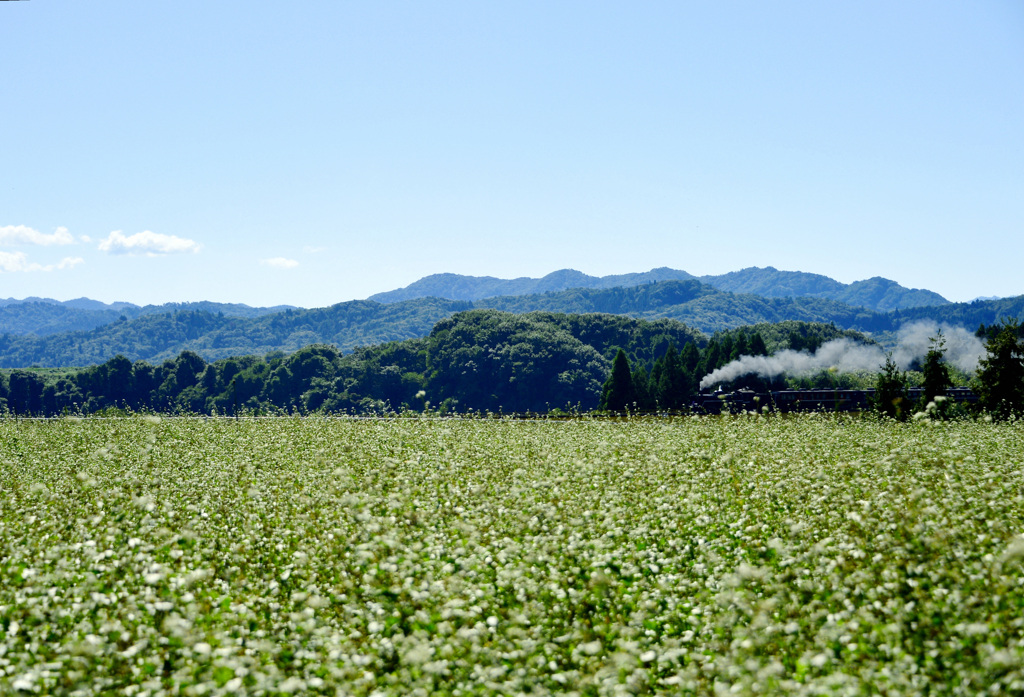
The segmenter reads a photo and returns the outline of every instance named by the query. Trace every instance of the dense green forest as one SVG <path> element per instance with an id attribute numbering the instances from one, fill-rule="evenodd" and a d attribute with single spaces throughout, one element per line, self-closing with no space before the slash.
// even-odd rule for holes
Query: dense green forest
<path id="1" fill-rule="evenodd" d="M 519 315 L 490 310 L 470 310 L 439 321 L 428 336 L 358 348 L 348 355 L 327 344 L 308 345 L 287 356 L 284 352 L 231 357 L 208 362 L 192 350 L 155 364 L 119 356 L 92 367 L 72 370 L 11 370 L 0 376 L 0 408 L 16 414 L 90 413 L 112 408 L 219 414 L 300 412 L 371 413 L 432 408 L 457 411 L 518 412 L 597 408 L 616 353 L 623 350 L 646 402 L 676 409 L 688 403 L 703 375 L 743 354 L 756 354 L 792 347 L 813 350 L 824 342 L 842 336 L 869 342 L 863 335 L 829 325 L 791 322 L 783 326 L 729 330 L 710 338 L 674 320 L 643 320 L 607 314 L 578 315 L 540 312 Z"/>
<path id="2" fill-rule="evenodd" d="M 823 298 L 767 297 L 721 291 L 693 279 L 602 289 L 577 288 L 544 294 L 496 297 L 474 302 L 425 298 L 385 304 L 372 301 L 354 301 L 311 310 L 295 309 L 249 317 L 192 309 L 125 317 L 94 329 L 39 336 L 0 335 L 0 368 L 84 366 L 102 363 L 120 354 L 133 361 L 162 362 L 189 350 L 208 362 L 247 354 L 260 355 L 276 351 L 290 353 L 313 343 L 331 344 L 343 352 L 397 340 L 426 337 L 437 322 L 463 310 L 487 308 L 519 313 L 540 311 L 558 313 L 609 313 L 651 320 L 671 318 L 708 334 L 749 325 L 790 320 L 835 324 L 838 328 L 884 334 L 914 320 L 928 319 L 974 330 L 979 324 L 994 324 L 1005 318 L 1024 317 L 1024 296 L 1000 300 L 933 306 L 881 313 Z M 0 307 L 0 313 L 29 311 L 23 308 Z M 47 306 L 38 304 L 37 310 L 45 314 Z"/>

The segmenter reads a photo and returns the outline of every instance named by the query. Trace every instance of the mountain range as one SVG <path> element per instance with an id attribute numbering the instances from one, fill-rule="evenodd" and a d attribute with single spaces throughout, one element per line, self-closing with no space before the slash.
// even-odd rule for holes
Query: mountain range
<path id="1" fill-rule="evenodd" d="M 330 343 L 344 351 L 385 342 L 426 336 L 438 321 L 469 309 L 496 309 L 510 312 L 609 313 L 648 319 L 671 318 L 706 333 L 752 324 L 790 320 L 830 323 L 839 328 L 886 333 L 913 319 L 928 319 L 973 329 L 982 323 L 991 324 L 1003 318 L 1024 316 L 1024 297 L 953 304 L 931 291 L 906 288 L 881 277 L 846 285 L 817 274 L 752 268 L 715 277 L 672 279 L 670 275 L 686 273 L 669 269 L 600 278 L 565 270 L 537 279 L 504 280 L 443 274 L 424 278 L 402 290 L 320 308 L 262 308 L 205 302 L 141 307 L 125 303 L 106 305 L 85 299 L 60 303 L 46 300 L 0 301 L 0 367 L 81 366 L 101 363 L 120 353 L 133 360 L 161 361 L 190 349 L 207 360 L 277 351 L 292 352 L 314 343 Z M 531 292 L 490 295 L 508 289 Z"/>
<path id="2" fill-rule="evenodd" d="M 438 274 L 425 277 L 404 288 L 373 295 L 367 299 L 383 303 L 390 303 L 426 297 L 473 301 L 500 296 L 519 296 L 561 291 L 576 288 L 600 289 L 637 286 L 655 282 L 695 280 L 722 291 L 757 295 L 768 298 L 801 297 L 828 299 L 881 312 L 905 308 L 949 304 L 948 300 L 933 291 L 906 288 L 891 280 L 879 277 L 845 284 L 823 275 L 803 272 L 783 271 L 770 267 L 752 267 L 721 275 L 694 276 L 684 271 L 663 267 L 640 273 L 595 277 L 570 269 L 559 270 L 540 278 L 503 279 L 452 274 Z"/>
<path id="3" fill-rule="evenodd" d="M 206 301 L 140 306 L 125 302 L 105 303 L 87 298 L 62 301 L 46 298 L 31 297 L 24 299 L 0 299 L 0 334 L 8 333 L 21 336 L 44 336 L 72 331 L 85 331 L 126 319 L 134 319 L 142 316 L 184 311 L 200 311 L 232 317 L 253 318 L 297 308 L 287 305 L 268 307 L 253 307 L 242 304 L 220 303 Z"/>

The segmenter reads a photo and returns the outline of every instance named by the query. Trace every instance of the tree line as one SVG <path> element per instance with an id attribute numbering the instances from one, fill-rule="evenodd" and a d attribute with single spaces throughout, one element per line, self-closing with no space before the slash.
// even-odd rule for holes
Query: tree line
<path id="1" fill-rule="evenodd" d="M 231 357 L 209 362 L 192 350 L 155 364 L 118 356 L 94 367 L 55 371 L 12 370 L 0 375 L 0 412 L 19 415 L 89 414 L 111 409 L 202 414 L 330 413 L 373 414 L 430 409 L 446 412 L 546 412 L 554 410 L 618 410 L 685 409 L 699 390 L 700 378 L 742 355 L 767 355 L 784 348 L 810 351 L 838 336 L 860 336 L 831 325 L 796 322 L 735 329 L 708 337 L 672 319 L 648 321 L 607 314 L 578 315 L 538 312 L 521 315 L 489 310 L 460 312 L 437 323 L 428 337 L 361 347 L 348 354 L 328 344 L 312 344 L 290 354 L 279 352 Z M 764 390 L 785 387 L 784 381 L 745 376 L 725 387 Z M 629 379 L 625 402 L 609 401 L 610 381 L 623 385 L 623 367 Z M 1011 374 L 992 383 L 999 386 L 1015 379 Z M 1015 397 L 1000 397 L 1012 412 Z"/>
<path id="2" fill-rule="evenodd" d="M 1014 319 L 1008 319 L 996 324 L 980 324 L 976 334 L 986 340 L 986 356 L 980 359 L 977 373 L 971 386 L 977 395 L 980 409 L 993 417 L 1006 418 L 1024 415 L 1024 326 Z M 934 338 L 921 366 L 923 394 L 916 406 L 907 396 L 908 379 L 906 374 L 900 371 L 889 356 L 876 380 L 875 409 L 884 415 L 904 421 L 914 411 L 935 417 L 947 417 L 955 413 L 953 404 L 944 398 L 952 383 L 949 366 L 944 362 L 945 341 L 940 331 Z"/>

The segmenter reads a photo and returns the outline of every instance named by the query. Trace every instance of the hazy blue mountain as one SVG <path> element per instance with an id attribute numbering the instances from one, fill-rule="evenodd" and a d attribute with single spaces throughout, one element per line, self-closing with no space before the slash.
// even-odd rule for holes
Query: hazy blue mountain
<path id="1" fill-rule="evenodd" d="M 145 315 L 184 311 L 201 311 L 233 317 L 258 317 L 294 308 L 286 305 L 271 307 L 252 307 L 242 304 L 217 303 L 206 301 L 186 303 L 171 303 L 141 307 L 128 303 L 117 303 L 107 304 L 86 298 L 66 301 L 38 298 L 29 298 L 22 300 L 7 299 L 0 302 L 0 334 L 8 333 L 18 336 L 45 336 L 74 331 L 85 331 L 113 323 L 123 318 L 132 319 Z"/>
<path id="2" fill-rule="evenodd" d="M 941 306 L 951 303 L 942 296 L 926 289 L 908 289 L 891 280 L 880 277 L 875 277 L 849 284 L 842 292 L 833 298 L 848 304 L 870 308 L 884 312 L 900 309 L 919 307 Z"/>
<path id="3" fill-rule="evenodd" d="M 64 306 L 70 308 L 91 311 L 101 311 L 137 308 L 140 306 L 125 302 L 105 303 L 84 297 L 66 301 L 60 301 L 50 298 L 44 298 L 32 296 L 22 299 L 8 298 L 4 299 L 0 298 L 0 307 L 28 303 L 39 303 Z"/>
<path id="4" fill-rule="evenodd" d="M 470 303 L 429 298 L 388 305 L 367 301 L 354 301 L 311 310 L 292 309 L 256 317 L 235 317 L 198 310 L 143 314 L 132 319 L 119 320 L 90 330 L 38 336 L 0 335 L 0 368 L 82 366 L 102 363 L 119 354 L 133 360 L 162 361 L 176 356 L 185 350 L 192 350 L 208 360 L 251 354 L 265 354 L 272 351 L 292 352 L 313 343 L 330 343 L 347 352 L 358 346 L 426 336 L 438 321 L 460 311 L 472 309 Z"/>
<path id="5" fill-rule="evenodd" d="M 245 304 L 229 303 L 220 303 L 208 301 L 195 301 L 197 302 L 167 303 L 160 305 L 148 305 L 139 309 L 138 315 L 153 314 L 163 314 L 168 312 L 189 311 L 199 311 L 220 314 L 230 317 L 253 318 L 283 312 L 289 310 L 302 309 L 289 305 L 279 305 L 267 307 L 253 307 Z"/>
<path id="6" fill-rule="evenodd" d="M 780 271 L 771 266 L 763 268 L 751 267 L 720 275 L 701 276 L 698 280 L 721 290 L 735 293 L 759 295 L 765 297 L 823 297 L 833 299 L 846 288 L 844 284 L 829 277 L 817 274 L 802 272 Z"/>
<path id="7" fill-rule="evenodd" d="M 554 272 L 540 279 L 520 278 L 509 280 L 453 274 L 438 274 L 426 277 L 404 288 L 370 296 L 370 300 L 387 303 L 422 297 L 436 297 L 475 301 L 493 297 L 531 295 L 575 289 L 604 289 L 618 287 L 633 287 L 661 281 L 697 280 L 717 289 L 734 293 L 758 295 L 767 298 L 818 298 L 832 300 L 881 312 L 912 307 L 941 305 L 949 302 L 933 291 L 906 288 L 893 281 L 878 277 L 846 284 L 819 274 L 778 270 L 772 267 L 752 267 L 721 275 L 696 277 L 684 271 L 662 267 L 647 272 L 599 277 L 591 276 L 569 269 Z"/>
<path id="8" fill-rule="evenodd" d="M 115 309 L 91 310 L 80 309 L 59 303 L 41 300 L 32 302 L 17 302 L 0 306 L 0 334 L 45 336 L 73 331 L 85 331 L 117 321 L 121 315 L 120 311 Z"/>
<path id="9" fill-rule="evenodd" d="M 766 298 L 758 295 L 725 292 L 694 280 L 684 281 L 670 281 L 627 288 L 597 289 L 576 289 L 540 295 L 516 296 L 483 299 L 473 303 L 478 308 L 489 308 L 518 313 L 541 311 L 567 313 L 609 313 L 649 319 L 670 318 L 707 333 L 758 323 L 788 320 L 833 323 L 842 328 L 864 331 L 876 331 L 889 329 L 892 320 L 887 315 L 825 298 L 791 297 Z"/>
<path id="10" fill-rule="evenodd" d="M 729 292 L 753 294 L 769 298 L 794 297 L 825 298 L 882 312 L 913 307 L 944 305 L 950 302 L 943 297 L 929 290 L 911 289 L 902 286 L 894 281 L 880 277 L 844 284 L 829 277 L 811 273 L 778 270 L 772 267 L 752 267 L 722 275 L 699 277 L 700 281 Z"/>
<path id="11" fill-rule="evenodd" d="M 96 311 L 104 311 L 108 310 L 119 311 L 139 309 L 139 306 L 126 302 L 116 302 L 108 304 L 84 297 L 79 298 L 61 302 L 61 304 L 67 307 L 83 310 Z"/>
<path id="12" fill-rule="evenodd" d="M 427 276 L 404 288 L 373 295 L 367 299 L 383 303 L 389 303 L 424 297 L 437 297 L 460 300 L 477 300 L 491 297 L 535 294 L 561 291 L 573 288 L 606 288 L 635 286 L 660 281 L 694 279 L 688 272 L 661 267 L 648 272 L 594 277 L 572 269 L 559 270 L 538 279 L 523 277 L 509 280 L 490 277 L 477 277 L 446 273 Z"/>

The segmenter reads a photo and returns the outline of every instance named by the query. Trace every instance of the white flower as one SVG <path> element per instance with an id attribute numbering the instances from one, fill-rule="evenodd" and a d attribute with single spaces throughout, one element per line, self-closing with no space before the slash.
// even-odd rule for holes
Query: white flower
<path id="1" fill-rule="evenodd" d="M 11 683 L 11 687 L 16 691 L 36 691 L 35 684 L 35 674 L 30 673 L 19 676 Z"/>
<path id="2" fill-rule="evenodd" d="M 298 692 L 304 690 L 307 686 L 305 681 L 300 678 L 293 676 L 285 680 L 277 686 L 277 690 L 281 692 L 288 693 Z"/>

